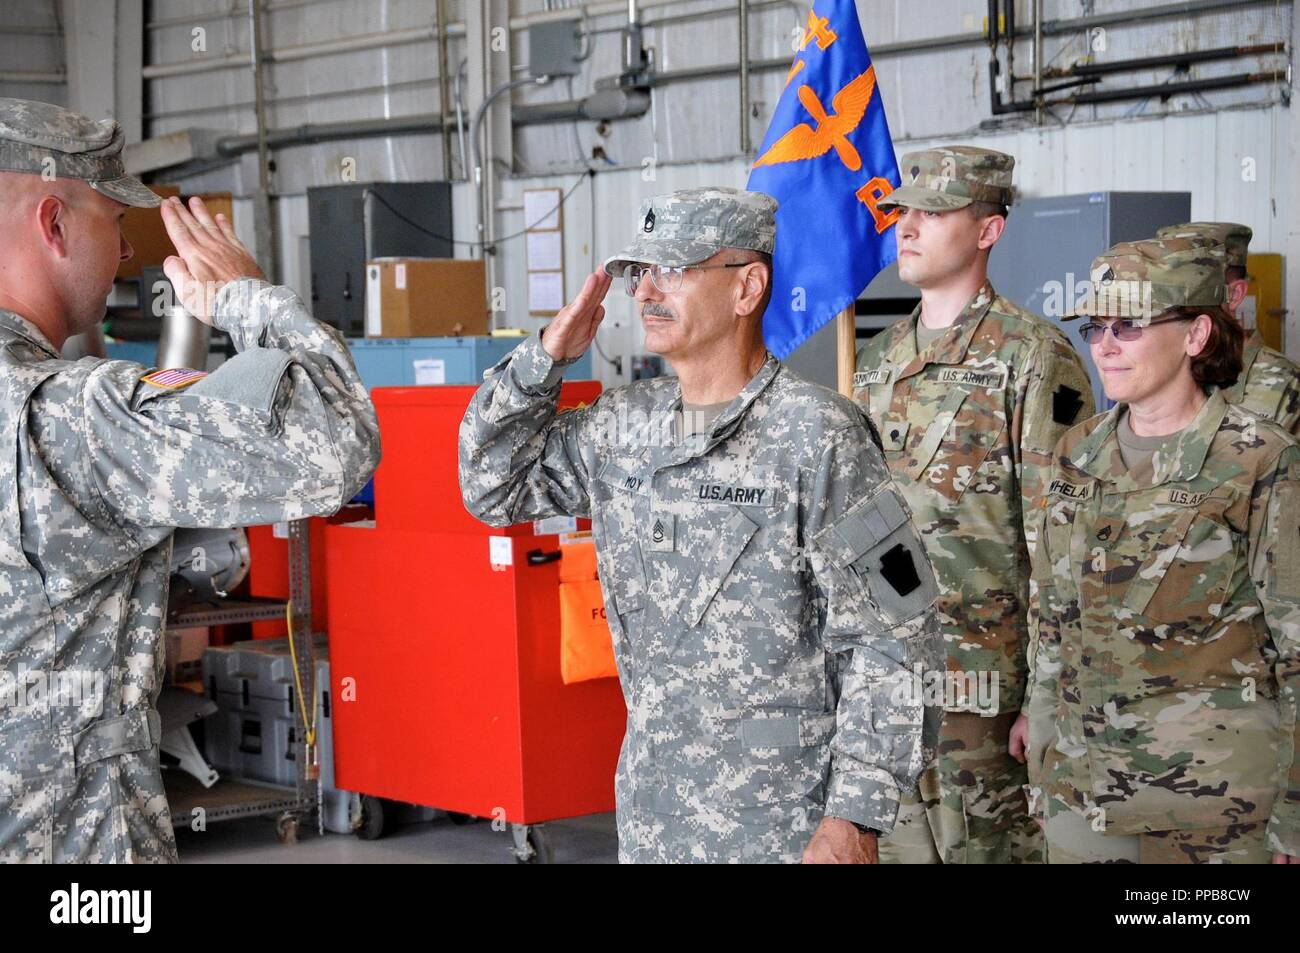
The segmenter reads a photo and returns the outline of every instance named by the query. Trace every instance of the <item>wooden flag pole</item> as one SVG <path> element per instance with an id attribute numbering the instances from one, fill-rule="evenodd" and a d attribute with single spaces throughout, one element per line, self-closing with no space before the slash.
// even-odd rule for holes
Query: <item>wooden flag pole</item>
<path id="1" fill-rule="evenodd" d="M 853 389 L 852 379 L 856 363 L 856 332 L 855 309 L 852 304 L 836 316 L 838 387 L 839 393 L 851 398 Z"/>

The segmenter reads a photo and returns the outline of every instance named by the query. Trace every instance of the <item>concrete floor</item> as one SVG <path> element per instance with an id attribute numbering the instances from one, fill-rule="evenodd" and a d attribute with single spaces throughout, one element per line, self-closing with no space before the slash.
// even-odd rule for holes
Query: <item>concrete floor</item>
<path id="1" fill-rule="evenodd" d="M 514 863 L 510 832 L 493 830 L 490 821 L 482 820 L 459 826 L 442 816 L 436 820 L 400 826 L 376 840 L 366 841 L 352 835 L 304 832 L 296 845 L 279 844 L 271 818 L 253 818 L 212 823 L 206 831 L 197 832 L 187 829 L 176 831 L 181 863 L 333 864 L 339 863 Z M 544 828 L 553 850 L 555 863 L 615 863 L 618 855 L 614 815 L 609 813 L 547 823 Z"/>

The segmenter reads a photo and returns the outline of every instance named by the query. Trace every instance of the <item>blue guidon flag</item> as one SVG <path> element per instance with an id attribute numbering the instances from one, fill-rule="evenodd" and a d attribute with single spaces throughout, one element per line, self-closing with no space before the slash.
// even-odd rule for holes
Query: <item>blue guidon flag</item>
<path id="1" fill-rule="evenodd" d="M 816 0 L 796 45 L 796 56 L 746 187 L 772 195 L 778 202 L 773 291 L 763 321 L 767 347 L 779 358 L 785 358 L 830 319 L 850 305 L 877 274 L 897 257 L 893 227 L 899 212 L 882 212 L 876 204 L 898 186 L 900 178 L 884 108 L 853 0 Z"/>

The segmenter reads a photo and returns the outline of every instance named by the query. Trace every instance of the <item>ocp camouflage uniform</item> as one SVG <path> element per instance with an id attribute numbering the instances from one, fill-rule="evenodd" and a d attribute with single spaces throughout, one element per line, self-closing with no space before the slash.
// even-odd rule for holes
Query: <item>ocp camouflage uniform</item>
<path id="1" fill-rule="evenodd" d="M 341 337 L 310 318 L 293 293 L 255 280 L 229 284 L 217 297 L 215 326 L 228 332 L 240 354 L 209 375 L 184 370 L 155 375 L 133 362 L 89 358 L 64 362 L 38 328 L 18 314 L 0 309 L 0 432 L 9 450 L 0 456 L 0 728 L 0 861 L 140 862 L 176 860 L 176 848 L 159 766 L 160 721 L 155 707 L 160 688 L 173 528 L 260 524 L 334 511 L 363 485 L 379 458 L 375 414 Z M 0 153 L 7 169 L 28 171 L 58 143 L 79 153 L 58 157 L 59 174 L 95 176 L 98 189 L 118 201 L 157 206 L 158 198 L 120 169 L 121 131 L 110 121 L 95 123 L 48 104 L 0 99 Z M 25 151 L 14 140 L 24 130 L 41 145 Z"/>
<path id="2" fill-rule="evenodd" d="M 1300 365 L 1264 344 L 1257 331 L 1251 331 L 1247 336 L 1243 351 L 1243 371 L 1236 384 L 1224 390 L 1224 396 L 1229 402 L 1239 404 L 1253 413 L 1274 421 L 1294 436 L 1300 437 Z"/>
<path id="3" fill-rule="evenodd" d="M 1043 613 L 1034 663 L 1031 730 L 1045 762 L 1030 780 L 1042 789 L 1048 814 L 1070 809 L 1107 834 L 1186 831 L 1214 834 L 1214 844 L 1184 858 L 1203 860 L 1245 838 L 1256 841 L 1248 856 L 1260 860 L 1265 830 L 1272 848 L 1300 855 L 1300 770 L 1295 767 L 1296 695 L 1300 669 L 1300 448 L 1275 424 L 1227 402 L 1216 392 L 1167 458 L 1130 472 L 1122 462 L 1114 428 L 1124 404 L 1070 431 L 1062 441 L 1041 516 L 1042 554 L 1035 587 Z"/>
<path id="4" fill-rule="evenodd" d="M 1296 706 L 1300 667 L 1300 447 L 1281 427 L 1213 393 L 1170 448 L 1131 469 L 1125 465 L 1115 430 L 1125 403 L 1069 430 L 1056 449 L 1051 477 L 1035 512 L 1034 589 L 1040 612 L 1031 663 L 1030 772 L 1036 810 L 1047 815 L 1049 860 L 1104 859 L 1152 862 L 1266 862 L 1272 849 L 1300 856 L 1300 771 L 1296 759 Z M 1096 260 L 1093 270 L 1118 281 L 1147 280 L 1156 288 L 1156 313 L 1181 305 L 1210 305 L 1222 300 L 1221 273 L 1194 248 L 1154 241 L 1121 244 Z"/>
<path id="5" fill-rule="evenodd" d="M 1293 435 L 1300 436 L 1300 365 L 1264 343 L 1257 330 L 1252 329 L 1247 335 L 1243 351 L 1243 368 L 1237 382 L 1223 391 L 1228 402 L 1241 405 L 1252 412 L 1276 422 Z M 1247 268 L 1248 245 L 1254 233 L 1248 226 L 1227 222 L 1194 222 L 1162 228 L 1156 233 L 1159 238 L 1202 238 L 1223 246 L 1227 267 Z"/>
<path id="6" fill-rule="evenodd" d="M 869 413 L 881 435 L 887 461 L 924 541 L 940 588 L 938 607 L 947 651 L 947 702 L 937 761 L 921 777 L 918 795 L 905 798 L 896 832 L 882 841 L 882 860 L 894 862 L 995 863 L 1041 861 L 1041 837 L 1028 815 L 1023 790 L 1025 769 L 1008 754 L 1008 735 L 1024 701 L 1029 583 L 1024 511 L 1036 496 L 1054 444 L 1068 426 L 1092 414 L 1091 383 L 1077 354 L 1059 329 L 996 294 L 987 280 L 947 331 L 918 354 L 915 333 L 921 309 L 870 339 L 858 353 L 853 396 Z M 1009 203 L 1012 157 L 988 150 L 958 147 L 903 156 L 904 185 L 887 202 L 943 211 L 964 207 L 973 200 Z"/>
<path id="7" fill-rule="evenodd" d="M 467 509 L 495 527 L 556 514 L 590 517 L 628 720 L 615 783 L 621 861 L 797 861 L 824 814 L 885 831 L 893 826 L 898 800 L 931 757 L 940 712 L 924 705 L 915 681 L 941 664 L 929 564 L 860 411 L 850 402 L 799 378 L 771 357 L 705 432 L 679 441 L 671 426 L 682 401 L 676 378 L 646 380 L 605 392 L 592 406 L 556 415 L 561 369 L 534 336 L 487 373 L 465 416 L 460 434 L 460 480 Z M 721 246 L 762 248 L 762 242 L 742 243 L 754 217 L 770 222 L 772 211 L 752 193 L 706 190 L 651 199 L 641 213 L 650 228 L 672 237 L 640 244 L 605 265 L 616 271 L 632 260 L 679 264 L 708 257 Z"/>

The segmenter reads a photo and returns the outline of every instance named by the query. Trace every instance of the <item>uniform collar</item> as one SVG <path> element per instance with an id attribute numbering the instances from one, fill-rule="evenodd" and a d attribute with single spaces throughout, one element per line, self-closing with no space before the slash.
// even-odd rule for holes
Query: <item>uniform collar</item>
<path id="1" fill-rule="evenodd" d="M 1257 330 L 1253 330 L 1247 336 L 1243 346 L 1243 365 L 1240 380 L 1244 381 L 1249 372 L 1265 345 Z"/>
<path id="2" fill-rule="evenodd" d="M 1243 344 L 1242 367 L 1237 379 L 1230 387 L 1223 389 L 1231 403 L 1243 403 L 1245 396 L 1248 378 L 1253 367 L 1265 346 L 1257 331 L 1251 331 L 1247 336 Z"/>
<path id="3" fill-rule="evenodd" d="M 57 360 L 60 356 L 40 330 L 31 322 L 16 313 L 0 308 L 0 329 L 7 330 L 18 335 L 37 347 L 52 358 Z"/>
<path id="4" fill-rule="evenodd" d="M 917 353 L 915 341 L 916 326 L 921 314 L 921 305 L 917 306 L 906 323 L 902 341 L 895 337 L 895 345 L 908 350 L 899 355 L 907 360 L 899 375 L 900 379 L 915 374 L 930 364 L 960 365 L 965 362 L 972 339 L 995 300 L 997 294 L 987 278 L 963 308 L 945 334 L 934 341 L 925 349 Z"/>
<path id="5" fill-rule="evenodd" d="M 1217 390 L 1210 394 L 1197 416 L 1181 433 L 1172 453 L 1153 475 L 1151 487 L 1168 482 L 1184 482 L 1194 479 L 1201 471 L 1210 447 L 1229 407 L 1221 392 Z M 1127 471 L 1120 456 L 1116 431 L 1119 418 L 1128 405 L 1120 403 L 1110 409 L 1096 428 L 1076 446 L 1071 461 L 1074 466 L 1096 478 L 1122 483 Z"/>
<path id="6" fill-rule="evenodd" d="M 766 353 L 765 362 L 738 394 L 714 420 L 707 434 L 700 434 L 683 441 L 678 450 L 688 456 L 695 456 L 706 452 L 729 435 L 739 420 L 754 402 L 768 387 L 781 369 L 782 365 L 771 353 Z M 672 409 L 681 409 L 680 382 L 673 389 Z"/>

